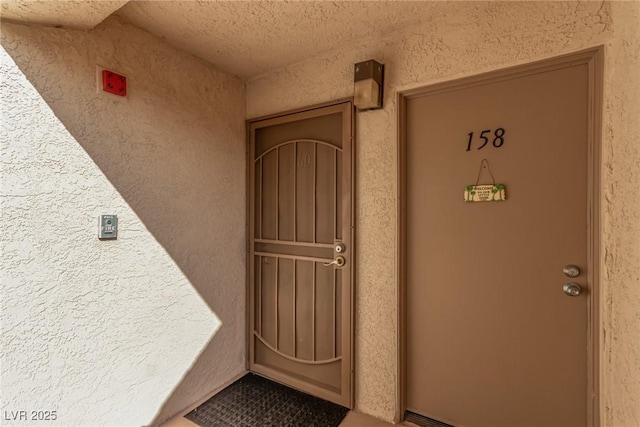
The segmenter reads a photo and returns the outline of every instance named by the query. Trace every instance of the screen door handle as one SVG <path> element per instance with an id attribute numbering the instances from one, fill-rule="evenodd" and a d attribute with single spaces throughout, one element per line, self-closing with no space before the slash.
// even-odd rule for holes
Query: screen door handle
<path id="1" fill-rule="evenodd" d="M 332 262 L 328 263 L 323 263 L 324 266 L 328 266 L 335 265 L 338 267 L 340 267 L 344 266 L 346 262 L 344 257 L 340 256 L 337 256 Z"/>

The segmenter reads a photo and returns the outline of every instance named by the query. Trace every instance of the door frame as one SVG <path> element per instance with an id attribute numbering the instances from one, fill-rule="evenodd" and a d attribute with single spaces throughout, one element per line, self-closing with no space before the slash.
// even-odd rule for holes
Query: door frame
<path id="1" fill-rule="evenodd" d="M 407 151 L 406 120 L 407 100 L 420 96 L 426 96 L 554 70 L 570 66 L 584 64 L 588 65 L 588 108 L 587 211 L 588 222 L 587 241 L 587 281 L 589 288 L 587 295 L 587 395 L 587 427 L 600 427 L 600 351 L 602 331 L 600 320 L 601 313 L 599 281 L 600 277 L 601 209 L 601 155 L 604 46 L 592 48 L 539 61 L 411 89 L 398 91 L 396 99 L 398 110 L 397 121 L 398 125 L 397 166 L 398 170 L 397 205 L 397 262 L 398 298 L 397 339 L 398 353 L 397 366 L 396 421 L 402 421 L 406 410 L 407 392 L 407 266 L 406 260 L 407 248 Z"/>
<path id="2" fill-rule="evenodd" d="M 355 295 L 356 271 L 356 204 L 356 175 L 355 148 L 356 116 L 353 101 L 353 96 L 310 106 L 257 117 L 246 120 L 246 199 L 245 250 L 246 276 L 245 345 L 245 369 L 259 375 L 263 373 L 251 371 L 251 349 L 253 345 L 253 332 L 251 328 L 253 320 L 251 293 L 251 287 L 253 283 L 253 248 L 251 238 L 254 225 L 254 214 L 251 209 L 253 150 L 255 140 L 252 128 L 255 123 L 268 120 L 273 121 L 272 125 L 291 122 L 290 116 L 298 114 L 300 120 L 324 115 L 317 110 L 333 107 L 346 111 L 343 124 L 343 138 L 350 139 L 350 164 L 351 170 L 349 178 L 351 184 L 349 220 L 350 224 L 348 237 L 351 263 L 349 270 L 350 287 L 349 292 L 350 301 L 342 306 L 349 308 L 350 316 L 343 316 L 343 322 L 348 323 L 350 334 L 348 348 L 343 348 L 343 352 L 349 355 L 343 359 L 347 361 L 348 369 L 342 369 L 343 383 L 345 383 L 345 375 L 348 379 L 348 399 L 340 403 L 353 410 L 355 399 Z M 323 396 L 323 390 L 319 389 L 318 396 L 330 400 L 327 396 Z M 291 388 L 296 385 L 285 384 Z"/>

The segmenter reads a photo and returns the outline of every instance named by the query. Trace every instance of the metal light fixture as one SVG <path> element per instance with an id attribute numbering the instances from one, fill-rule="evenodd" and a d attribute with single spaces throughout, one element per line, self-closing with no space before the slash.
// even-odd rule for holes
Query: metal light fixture
<path id="1" fill-rule="evenodd" d="M 365 110 L 380 109 L 383 105 L 383 85 L 384 65 L 374 60 L 369 60 L 355 64 L 354 83 L 354 105 L 361 111 Z"/>

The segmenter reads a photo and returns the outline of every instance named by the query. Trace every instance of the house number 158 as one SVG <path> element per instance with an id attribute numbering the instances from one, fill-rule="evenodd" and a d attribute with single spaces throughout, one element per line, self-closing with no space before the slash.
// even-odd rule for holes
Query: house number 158
<path id="1" fill-rule="evenodd" d="M 480 150 L 484 148 L 489 142 L 491 137 L 493 137 L 492 144 L 495 148 L 500 148 L 504 144 L 504 140 L 505 128 L 497 128 L 493 133 L 493 135 L 491 134 L 492 130 L 490 129 L 481 131 L 479 138 L 483 141 L 481 145 L 476 150 Z M 466 151 L 470 151 L 473 143 L 474 132 L 470 132 L 468 135 L 469 137 Z M 487 133 L 490 136 L 486 136 Z"/>

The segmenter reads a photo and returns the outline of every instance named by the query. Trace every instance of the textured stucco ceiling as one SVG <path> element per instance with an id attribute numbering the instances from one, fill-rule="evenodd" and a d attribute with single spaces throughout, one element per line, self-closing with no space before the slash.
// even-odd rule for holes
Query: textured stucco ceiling
<path id="1" fill-rule="evenodd" d="M 430 20 L 443 13 L 452 13 L 465 7 L 466 2 L 418 1 L 311 1 L 226 1 L 204 0 L 163 1 L 155 0 L 0 0 L 3 20 L 86 29 L 93 28 L 112 14 L 163 39 L 170 44 L 211 62 L 220 70 L 247 79 L 298 62 L 349 43 L 361 40 L 365 41 L 404 28 Z"/>
<path id="2" fill-rule="evenodd" d="M 246 78 L 254 76 L 298 62 L 323 52 L 337 48 L 343 43 L 370 38 L 428 19 L 432 13 L 446 4 L 442 2 L 413 1 L 291 1 L 172 1 L 168 2 L 148 1 L 131 1 L 116 13 L 124 19 L 164 39 L 171 44 L 188 51 L 216 65 L 220 70 Z"/>
<path id="3" fill-rule="evenodd" d="M 0 16 L 6 20 L 51 26 L 61 26 L 69 28 L 86 29 L 93 28 L 118 9 L 128 2 L 128 0 L 95 0 L 91 1 L 83 0 L 0 0 Z"/>

